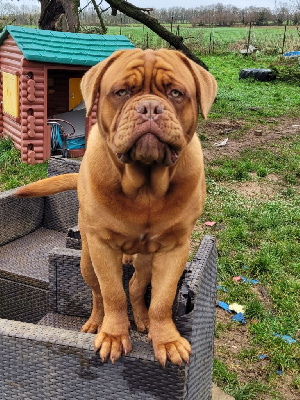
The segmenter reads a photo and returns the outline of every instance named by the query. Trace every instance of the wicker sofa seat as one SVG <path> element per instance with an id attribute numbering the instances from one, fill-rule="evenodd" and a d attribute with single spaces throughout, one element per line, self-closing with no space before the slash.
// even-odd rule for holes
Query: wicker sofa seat
<path id="1" fill-rule="evenodd" d="M 147 335 L 136 332 L 129 301 L 128 311 L 131 322 L 131 336 L 134 349 L 128 356 L 124 356 L 114 364 L 101 362 L 93 347 L 94 335 L 80 332 L 80 328 L 90 313 L 91 307 L 91 292 L 83 280 L 80 271 L 80 233 L 75 229 L 67 229 L 77 224 L 76 194 L 69 193 L 68 197 L 63 197 L 36 199 L 15 199 L 11 191 L 0 194 L 0 225 L 4 220 L 12 224 L 0 241 L 0 398 L 32 400 L 47 399 L 69 400 L 112 399 L 154 399 L 209 400 L 211 396 L 216 287 L 216 250 L 215 239 L 206 235 L 192 261 L 188 263 L 178 286 L 178 291 L 173 308 L 173 317 L 179 331 L 191 342 L 193 351 L 189 365 L 176 366 L 169 363 L 163 369 L 154 358 L 152 346 L 147 342 Z M 128 283 L 133 271 L 132 266 L 123 266 L 124 288 L 128 296 Z M 151 291 L 149 286 L 145 298 L 150 303 Z"/>

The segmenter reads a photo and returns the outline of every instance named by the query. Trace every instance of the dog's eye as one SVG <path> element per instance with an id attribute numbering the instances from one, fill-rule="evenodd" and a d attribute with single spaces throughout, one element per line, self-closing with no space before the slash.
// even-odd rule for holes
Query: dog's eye
<path id="1" fill-rule="evenodd" d="M 177 98 L 181 97 L 183 95 L 179 90 L 173 89 L 170 93 L 172 97 Z"/>
<path id="2" fill-rule="evenodd" d="M 128 94 L 126 90 L 125 89 L 121 89 L 117 91 L 116 94 L 117 96 L 122 97 L 127 95 Z"/>

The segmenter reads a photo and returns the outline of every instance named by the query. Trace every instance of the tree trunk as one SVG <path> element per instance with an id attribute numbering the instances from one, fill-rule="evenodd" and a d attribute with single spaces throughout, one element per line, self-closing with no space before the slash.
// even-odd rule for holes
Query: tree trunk
<path id="1" fill-rule="evenodd" d="M 39 0 L 41 4 L 41 15 L 39 21 L 39 29 L 49 30 L 71 32 L 77 32 L 79 28 L 79 24 L 78 9 L 80 5 L 80 0 Z"/>
<path id="2" fill-rule="evenodd" d="M 156 19 L 142 11 L 137 7 L 127 1 L 121 0 L 105 0 L 113 9 L 116 9 L 130 17 L 142 23 L 148 27 L 171 45 L 176 49 L 181 51 L 189 58 L 207 70 L 208 68 L 202 60 L 201 60 L 192 52 L 184 45 L 182 36 L 177 36 L 172 33 L 163 27 Z"/>

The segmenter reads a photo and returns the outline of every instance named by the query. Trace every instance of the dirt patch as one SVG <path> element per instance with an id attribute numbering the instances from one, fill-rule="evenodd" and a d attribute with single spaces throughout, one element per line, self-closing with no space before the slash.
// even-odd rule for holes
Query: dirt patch
<path id="1" fill-rule="evenodd" d="M 250 381 L 257 380 L 263 382 L 266 378 L 266 368 L 268 364 L 268 359 L 261 360 L 257 356 L 257 362 L 249 362 L 246 358 L 244 359 L 239 356 L 241 350 L 246 351 L 251 351 L 250 337 L 246 326 L 239 323 L 235 323 L 230 324 L 232 315 L 218 308 L 216 309 L 217 321 L 222 323 L 225 326 L 229 324 L 230 328 L 219 333 L 219 338 L 215 338 L 215 357 L 221 361 L 232 371 L 238 375 L 239 382 L 245 384 Z"/>
<path id="2" fill-rule="evenodd" d="M 222 183 L 222 186 L 230 190 L 234 190 L 239 194 L 247 198 L 254 198 L 262 200 L 270 200 L 275 199 L 279 192 L 279 185 L 280 181 L 279 179 L 276 181 L 272 179 L 269 179 L 269 175 L 268 177 L 260 180 L 256 180 L 243 182 L 236 182 L 232 183 L 230 182 Z"/>
<path id="3" fill-rule="evenodd" d="M 207 161 L 211 161 L 217 158 L 226 156 L 231 157 L 235 157 L 243 150 L 247 148 L 260 147 L 269 147 L 272 143 L 277 142 L 282 139 L 300 134 L 300 119 L 282 118 L 279 120 L 274 118 L 267 121 L 267 124 L 261 125 L 257 125 L 249 129 L 243 135 L 240 131 L 245 127 L 244 121 L 235 121 L 227 120 L 215 122 L 213 121 L 206 121 L 200 124 L 198 128 L 198 133 L 202 138 L 204 135 L 203 146 L 204 159 Z M 215 146 L 226 138 L 228 138 L 227 145 L 219 147 Z"/>
<path id="4" fill-rule="evenodd" d="M 264 286 L 260 285 L 255 285 L 251 287 L 252 290 L 255 294 L 258 299 L 268 311 L 272 309 L 272 300 L 267 289 Z"/>

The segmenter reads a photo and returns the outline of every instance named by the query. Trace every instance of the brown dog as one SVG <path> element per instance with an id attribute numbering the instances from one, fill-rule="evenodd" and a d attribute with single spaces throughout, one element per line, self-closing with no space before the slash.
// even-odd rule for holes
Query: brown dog
<path id="1" fill-rule="evenodd" d="M 216 94 L 216 83 L 212 75 L 179 52 L 161 49 L 157 51 L 136 49 L 116 52 L 106 60 L 91 68 L 84 76 L 82 82 L 82 92 L 89 115 L 99 91 L 98 121 L 91 131 L 79 173 L 59 176 L 34 183 L 18 190 L 17 195 L 24 197 L 46 195 L 77 188 L 80 206 L 79 221 L 82 240 L 82 251 L 81 266 L 83 277 L 93 290 L 93 308 L 90 318 L 82 328 L 83 332 L 98 332 L 95 339 L 95 348 L 100 350 L 100 356 L 103 362 L 110 356 L 112 362 L 131 351 L 126 301 L 122 283 L 122 254 L 136 255 L 134 261 L 135 272 L 130 282 L 130 298 L 138 331 L 148 331 L 153 344 L 155 356 L 163 366 L 167 359 L 180 366 L 183 361 L 188 362 L 191 348 L 187 340 L 180 336 L 172 320 L 171 311 L 178 281 L 184 269 L 189 253 L 190 234 L 202 210 L 205 198 L 205 181 L 201 145 L 195 133 L 199 105 L 205 119 Z M 147 311 L 144 302 L 144 293 L 150 281 L 152 286 L 151 306 Z"/>

